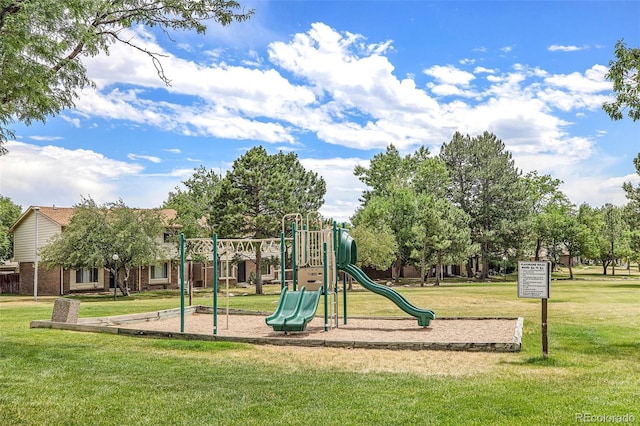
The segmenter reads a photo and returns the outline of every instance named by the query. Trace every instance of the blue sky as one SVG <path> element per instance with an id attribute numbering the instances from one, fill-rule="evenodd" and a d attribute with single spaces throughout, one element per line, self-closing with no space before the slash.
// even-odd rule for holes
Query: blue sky
<path id="1" fill-rule="evenodd" d="M 617 40 L 624 38 L 629 47 L 640 47 L 640 1 L 539 2 L 535 1 L 458 2 L 396 1 L 257 1 L 240 3 L 256 11 L 252 20 L 222 28 L 212 23 L 206 35 L 175 33 L 170 40 L 159 31 L 138 27 L 129 32 L 138 42 L 163 55 L 162 64 L 173 85 L 165 87 L 147 56 L 124 46 L 113 46 L 109 54 L 85 59 L 89 75 L 96 83 L 96 88 L 83 90 L 74 108 L 33 126 L 13 125 L 17 137 L 6 145 L 11 153 L 0 158 L 0 193 L 19 204 L 71 206 L 90 194 L 98 203 L 123 199 L 128 206 L 156 207 L 200 165 L 225 173 L 233 161 L 253 146 L 262 145 L 270 152 L 295 151 L 304 165 L 326 178 L 328 188 L 321 214 L 344 222 L 355 212 L 364 186 L 352 175 L 355 165 L 364 165 L 391 142 L 405 155 L 425 144 L 435 156 L 443 142 L 449 141 L 455 131 L 476 135 L 488 129 L 503 140 L 522 172 L 535 171 L 563 180 L 563 190 L 575 204 L 586 202 L 596 207 L 608 202 L 621 205 L 626 202 L 621 186 L 624 181 L 640 183 L 631 160 L 640 152 L 640 125 L 628 119 L 613 123 L 601 109 L 602 102 L 612 98 L 611 85 L 604 77 Z"/>

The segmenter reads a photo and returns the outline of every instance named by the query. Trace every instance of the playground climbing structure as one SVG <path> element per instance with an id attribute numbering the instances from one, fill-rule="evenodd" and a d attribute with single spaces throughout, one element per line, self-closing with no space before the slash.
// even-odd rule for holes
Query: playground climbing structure
<path id="1" fill-rule="evenodd" d="M 436 316 L 434 310 L 417 308 L 397 291 L 374 282 L 356 265 L 357 259 L 357 245 L 346 229 L 337 229 L 335 222 L 332 229 L 321 229 L 317 231 L 303 230 L 300 242 L 304 249 L 303 264 L 300 270 L 309 270 L 321 269 L 323 286 L 321 290 L 325 297 L 325 330 L 329 329 L 329 316 L 327 310 L 327 295 L 330 291 L 333 295 L 333 325 L 338 328 L 338 284 L 337 279 L 340 271 L 351 276 L 366 289 L 387 298 L 395 304 L 406 313 L 416 318 L 419 326 L 427 327 Z M 273 327 L 275 331 L 303 331 L 306 324 L 311 318 L 309 310 L 317 311 L 317 301 L 320 296 L 311 299 L 316 302 L 315 308 L 309 304 L 307 297 L 307 285 L 311 284 L 311 280 L 303 281 L 303 286 L 300 291 L 288 292 L 284 287 L 276 312 L 266 319 L 266 323 Z M 344 280 L 343 301 L 344 312 L 343 317 L 346 325 L 347 319 L 347 291 L 346 280 Z M 304 321 L 299 320 L 301 310 L 305 312 Z M 312 283 L 316 282 L 320 273 L 316 271 L 316 278 Z"/>
<path id="2" fill-rule="evenodd" d="M 357 265 L 357 245 L 346 229 L 324 224 L 319 214 L 314 213 L 307 216 L 306 220 L 299 214 L 286 215 L 282 221 L 282 230 L 280 238 L 262 239 L 218 239 L 215 233 L 212 239 L 187 239 L 181 234 L 181 266 L 180 271 L 181 293 L 181 332 L 184 332 L 184 271 L 185 255 L 207 259 L 213 263 L 213 334 L 217 334 L 217 298 L 219 279 L 224 276 L 228 290 L 231 260 L 236 257 L 255 259 L 257 253 L 263 257 L 279 258 L 280 264 L 275 273 L 281 284 L 281 294 L 276 311 L 264 321 L 276 331 L 303 331 L 315 315 L 322 298 L 324 309 L 324 331 L 339 326 L 338 297 L 339 286 L 338 277 L 343 272 L 343 322 L 347 324 L 347 273 L 365 288 L 390 300 L 406 313 L 416 318 L 420 326 L 427 327 L 436 316 L 432 310 L 417 308 L 399 293 L 392 289 L 375 283 Z M 220 271 L 219 265 L 225 265 L 226 270 Z M 229 312 L 227 295 L 227 325 Z"/>

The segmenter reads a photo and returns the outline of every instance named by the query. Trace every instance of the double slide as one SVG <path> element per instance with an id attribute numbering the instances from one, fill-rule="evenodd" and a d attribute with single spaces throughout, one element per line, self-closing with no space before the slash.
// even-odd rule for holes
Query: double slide
<path id="1" fill-rule="evenodd" d="M 308 323 L 312 320 L 315 315 L 323 289 L 321 288 L 316 291 L 309 292 L 303 287 L 298 291 L 290 291 L 285 287 L 282 291 L 276 312 L 265 319 L 267 325 L 272 326 L 275 331 L 293 332 L 294 331 L 304 331 Z"/>
<path id="2" fill-rule="evenodd" d="M 431 320 L 436 318 L 435 312 L 431 310 L 417 308 L 405 299 L 401 294 L 390 288 L 378 284 L 372 281 L 361 269 L 354 265 L 350 264 L 340 265 L 340 269 L 349 274 L 366 289 L 370 291 L 385 297 L 390 300 L 406 313 L 418 319 L 419 326 L 425 327 L 429 326 Z"/>

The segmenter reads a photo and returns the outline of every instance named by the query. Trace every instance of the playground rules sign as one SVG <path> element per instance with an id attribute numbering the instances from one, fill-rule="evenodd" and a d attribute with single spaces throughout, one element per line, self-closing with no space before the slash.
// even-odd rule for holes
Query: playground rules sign
<path id="1" fill-rule="evenodd" d="M 524 261 L 518 261 L 518 297 L 523 298 L 528 298 L 549 299 L 550 268 L 550 262 Z"/>
<path id="2" fill-rule="evenodd" d="M 541 315 L 542 337 L 542 351 L 544 359 L 548 358 L 547 307 L 547 300 L 549 297 L 549 291 L 551 272 L 551 266 L 550 262 L 518 261 L 518 298 L 536 298 L 541 299 L 542 309 Z"/>

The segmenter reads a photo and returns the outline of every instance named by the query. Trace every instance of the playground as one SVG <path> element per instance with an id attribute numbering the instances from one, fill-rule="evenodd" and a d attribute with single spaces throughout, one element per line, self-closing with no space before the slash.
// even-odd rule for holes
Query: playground
<path id="1" fill-rule="evenodd" d="M 440 350 L 486 352 L 518 352 L 521 348 L 523 318 L 446 318 L 435 321 L 427 328 L 416 326 L 414 319 L 399 317 L 387 318 L 350 318 L 347 324 L 325 331 L 322 316 L 315 316 L 309 323 L 304 332 L 286 334 L 272 330 L 265 323 L 265 313 L 234 313 L 221 316 L 218 332 L 214 335 L 212 331 L 212 309 L 205 306 L 193 306 L 186 309 L 183 317 L 179 308 L 146 313 L 109 317 L 81 318 L 75 323 L 66 323 L 47 321 L 32 321 L 31 328 L 49 328 L 125 335 L 141 337 L 166 338 L 189 340 L 216 341 L 285 346 L 409 350 Z"/>
<path id="2" fill-rule="evenodd" d="M 280 239 L 236 240 L 201 239 L 181 240 L 181 307 L 162 311 L 114 317 L 84 318 L 73 324 L 48 321 L 34 321 L 31 327 L 46 328 L 60 328 L 162 338 L 174 338 L 192 340 L 215 340 L 257 344 L 388 349 L 516 352 L 521 350 L 523 317 L 453 317 L 436 319 L 436 313 L 430 309 L 416 307 L 399 292 L 387 286 L 374 282 L 357 265 L 357 245 L 347 230 L 338 228 L 335 223 L 330 227 L 293 214 L 290 237 L 286 235 L 285 216 Z M 259 251 L 262 257 L 279 252 L 280 297 L 273 312 L 229 312 L 228 287 L 226 308 L 220 308 L 218 300 L 220 274 L 218 265 L 224 256 L 228 279 L 230 259 L 241 255 L 246 258 Z M 194 255 L 218 260 L 213 267 L 213 306 L 185 306 L 184 275 L 185 258 Z M 362 288 L 386 299 L 407 315 L 400 317 L 349 317 L 347 277 L 354 279 Z"/>

